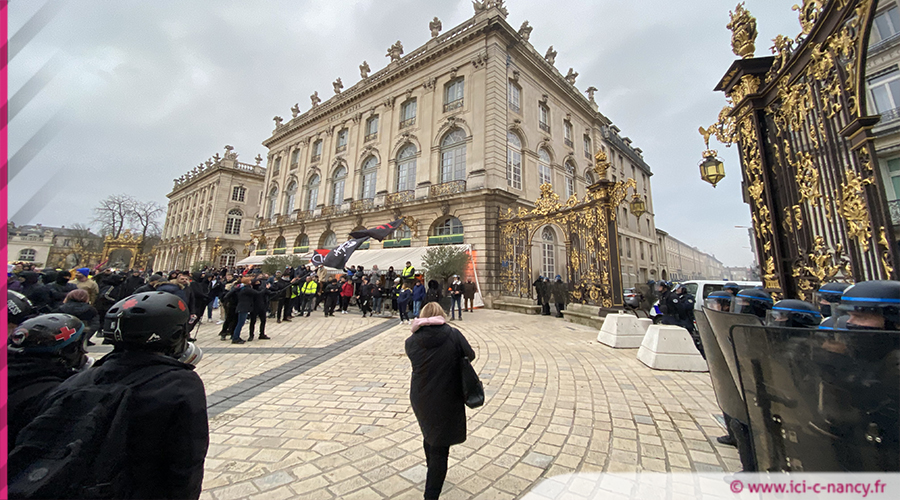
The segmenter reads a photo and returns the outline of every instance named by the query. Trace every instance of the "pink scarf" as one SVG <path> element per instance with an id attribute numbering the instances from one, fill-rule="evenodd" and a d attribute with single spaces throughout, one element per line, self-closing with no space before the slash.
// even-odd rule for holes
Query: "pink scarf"
<path id="1" fill-rule="evenodd" d="M 421 327 L 425 326 L 438 325 L 442 325 L 446 323 L 445 319 L 441 316 L 435 316 L 431 317 L 421 318 L 416 318 L 412 323 L 411 328 L 411 332 L 414 333 Z"/>

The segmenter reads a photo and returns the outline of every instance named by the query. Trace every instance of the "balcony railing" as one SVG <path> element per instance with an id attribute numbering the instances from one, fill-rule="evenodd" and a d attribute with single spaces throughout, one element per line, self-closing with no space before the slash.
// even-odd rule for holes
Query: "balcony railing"
<path id="1" fill-rule="evenodd" d="M 399 239 L 383 240 L 383 248 L 392 248 L 411 247 L 411 238 L 402 238 L 404 239 Z"/>
<path id="2" fill-rule="evenodd" d="M 900 200 L 893 200 L 888 202 L 889 211 L 893 226 L 900 225 Z"/>
<path id="3" fill-rule="evenodd" d="M 464 234 L 452 234 L 454 235 L 430 236 L 428 238 L 428 246 L 435 245 L 460 244 L 464 242 Z"/>
<path id="4" fill-rule="evenodd" d="M 339 206 L 335 205 L 329 205 L 331 206 L 326 206 L 322 208 L 321 213 L 324 216 L 330 216 L 335 214 L 339 212 Z"/>
<path id="5" fill-rule="evenodd" d="M 517 113 L 520 113 L 520 106 L 517 104 L 510 102 L 508 104 L 509 109 Z"/>
<path id="6" fill-rule="evenodd" d="M 377 139 L 377 132 L 369 134 L 366 134 L 364 138 L 364 142 L 368 142 Z"/>
<path id="7" fill-rule="evenodd" d="M 430 197 L 436 197 L 466 192 L 466 181 L 462 180 L 457 180 L 430 186 Z"/>
<path id="8" fill-rule="evenodd" d="M 299 164 L 299 162 L 292 162 L 290 165 L 290 170 L 294 170 L 298 168 Z"/>
<path id="9" fill-rule="evenodd" d="M 344 144 L 336 147 L 336 153 L 340 153 L 346 151 L 348 145 Z"/>
<path id="10" fill-rule="evenodd" d="M 273 255 L 284 255 L 286 252 L 286 248 L 277 248 L 273 250 Z"/>
<path id="11" fill-rule="evenodd" d="M 464 100 L 462 99 L 457 99 L 457 100 L 447 103 L 444 104 L 444 112 L 446 112 L 458 109 L 463 107 Z"/>
<path id="12" fill-rule="evenodd" d="M 308 252 L 309 251 L 309 247 L 308 245 L 306 246 L 297 246 L 293 247 L 293 253 L 296 254 L 303 254 Z"/>
<path id="13" fill-rule="evenodd" d="M 262 256 L 266 255 L 267 251 L 267 249 L 260 249 L 256 251 L 256 255 L 258 256 Z"/>
<path id="14" fill-rule="evenodd" d="M 313 163 L 317 162 L 321 160 L 321 155 L 319 154 L 312 156 L 310 161 Z"/>
<path id="15" fill-rule="evenodd" d="M 366 250 L 370 248 L 370 241 L 366 241 L 357 247 L 358 250 Z"/>
<path id="16" fill-rule="evenodd" d="M 299 221 L 303 221 L 304 220 L 312 217 L 312 215 L 311 211 L 307 210 L 303 210 L 301 211 L 297 211 L 295 214 L 295 220 Z"/>
<path id="17" fill-rule="evenodd" d="M 360 200 L 356 200 L 352 202 L 350 207 L 352 211 L 358 211 L 370 209 L 374 208 L 374 199 L 362 199 Z"/>
<path id="18" fill-rule="evenodd" d="M 590 151 L 585 151 L 584 154 L 587 160 L 593 160 L 593 156 Z"/>
<path id="19" fill-rule="evenodd" d="M 400 124 L 400 129 L 411 127 L 415 125 L 416 119 L 417 118 L 413 117 L 406 120 L 401 121 Z"/>
<path id="20" fill-rule="evenodd" d="M 544 131 L 549 133 L 550 131 L 550 127 L 548 124 L 541 122 L 539 125 L 540 129 Z"/>
<path id="21" fill-rule="evenodd" d="M 572 140 L 567 138 L 564 140 L 565 145 L 571 148 L 574 145 Z"/>
<path id="22" fill-rule="evenodd" d="M 890 110 L 880 113 L 881 119 L 878 125 L 883 125 L 900 119 L 900 108 L 895 108 Z"/>
<path id="23" fill-rule="evenodd" d="M 408 190 L 387 194 L 385 200 L 385 205 L 389 206 L 403 203 L 411 201 L 415 199 L 415 190 Z"/>

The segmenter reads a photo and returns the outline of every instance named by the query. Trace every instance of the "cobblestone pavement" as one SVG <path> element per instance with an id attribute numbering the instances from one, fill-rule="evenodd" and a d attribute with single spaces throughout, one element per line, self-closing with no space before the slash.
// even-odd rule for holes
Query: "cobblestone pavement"
<path id="1" fill-rule="evenodd" d="M 205 355 L 197 370 L 205 382 L 210 406 L 210 445 L 201 499 L 340 499 L 422 498 L 426 470 L 421 435 L 408 401 L 410 366 L 403 349 L 410 328 L 395 319 L 363 318 L 357 313 L 326 318 L 318 311 L 310 318 L 295 318 L 289 323 L 270 322 L 266 331 L 273 339 L 236 346 L 218 339 L 219 325 L 202 324 L 198 336 Z M 468 441 L 451 449 L 450 465 L 442 499 L 480 498 L 494 500 L 521 497 L 543 478 L 575 472 L 628 471 L 732 471 L 741 469 L 735 449 L 714 443 L 723 430 L 714 418 L 718 412 L 708 374 L 652 371 L 636 360 L 636 350 L 615 350 L 596 343 L 596 330 L 555 319 L 480 309 L 454 324 L 466 335 L 478 355 L 474 365 L 486 386 L 486 406 L 468 411 Z"/>

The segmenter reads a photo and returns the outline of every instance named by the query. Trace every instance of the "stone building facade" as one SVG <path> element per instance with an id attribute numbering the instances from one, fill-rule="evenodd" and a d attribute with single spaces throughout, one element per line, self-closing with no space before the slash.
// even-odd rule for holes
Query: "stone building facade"
<path id="1" fill-rule="evenodd" d="M 14 222 L 9 222 L 7 245 L 9 262 L 26 262 L 35 264 L 39 267 L 60 268 L 72 268 L 82 264 L 93 266 L 97 264 L 103 245 L 103 238 L 85 229 L 75 229 L 63 227 L 42 226 L 42 224 L 17 226 Z"/>
<path id="2" fill-rule="evenodd" d="M 533 206 L 543 183 L 551 183 L 561 199 L 585 196 L 587 186 L 598 181 L 591 168 L 595 151 L 606 149 L 617 169 L 609 169 L 609 177 L 637 176 L 638 191 L 652 208 L 649 169 L 640 154 L 597 109 L 593 87 L 586 88 L 587 97 L 574 86 L 578 75 L 571 67 L 565 76 L 556 67 L 553 47 L 543 54 L 528 42 L 532 30 L 527 21 L 517 30 L 508 24 L 502 0 L 476 4 L 475 16 L 441 35 L 440 21 L 431 21 L 432 38 L 406 55 L 399 41 L 388 49 L 389 65 L 371 75 L 367 61 L 360 65 L 360 81 L 345 89 L 340 78 L 333 83 L 333 96 L 323 102 L 316 91 L 311 97 L 311 108 L 302 114 L 295 104 L 290 120 L 275 117 L 275 130 L 263 143 L 269 150 L 261 219 L 252 234 L 255 255 L 301 254 L 315 248 L 331 248 L 345 240 L 351 231 L 405 217 L 408 224 L 383 243 L 371 241 L 367 251 L 399 247 L 465 243 L 475 251 L 475 266 L 485 295 L 499 293 L 500 236 L 497 224 L 501 209 Z M 566 234 L 558 226 L 545 226 L 534 231 L 531 251 L 534 274 L 566 277 Z M 648 213 L 623 228 L 629 236 L 647 243 L 649 253 L 656 244 L 651 207 Z M 633 261 L 636 270 L 642 264 L 649 269 L 649 259 Z"/>
<path id="3" fill-rule="evenodd" d="M 161 240 L 155 251 L 154 268 L 162 270 L 185 269 L 198 262 L 210 261 L 216 266 L 232 266 L 247 254 L 246 244 L 249 240 L 253 222 L 259 215 L 266 169 L 260 165 L 264 158 L 257 156 L 255 164 L 241 163 L 232 146 L 225 146 L 224 158 L 217 154 L 174 181 L 174 189 L 167 195 L 169 201 Z"/>
<path id="4" fill-rule="evenodd" d="M 881 119 L 874 128 L 876 152 L 895 233 L 900 235 L 900 163 L 900 6 L 896 0 L 883 0 L 879 3 L 870 35 L 866 70 L 868 115 L 881 115 Z"/>
<path id="5" fill-rule="evenodd" d="M 722 262 L 710 255 L 675 238 L 665 231 L 657 229 L 657 239 L 660 251 L 658 257 L 660 261 L 660 276 L 662 280 L 675 281 L 696 280 L 700 279 L 713 280 L 729 279 L 729 273 Z"/>

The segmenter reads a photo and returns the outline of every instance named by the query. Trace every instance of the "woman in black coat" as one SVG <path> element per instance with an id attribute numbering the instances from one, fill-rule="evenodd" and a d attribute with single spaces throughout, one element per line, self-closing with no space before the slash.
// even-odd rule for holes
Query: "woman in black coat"
<path id="1" fill-rule="evenodd" d="M 411 329 L 413 333 L 405 342 L 405 349 L 412 366 L 410 397 L 411 404 L 423 434 L 427 468 L 424 499 L 438 499 L 440 494 L 446 474 L 450 446 L 466 441 L 466 418 L 460 368 L 460 360 L 463 355 L 471 361 L 475 359 L 475 353 L 460 331 L 447 325 L 443 309 L 438 303 L 428 303 L 420 313 L 420 317 L 414 320 Z"/>

